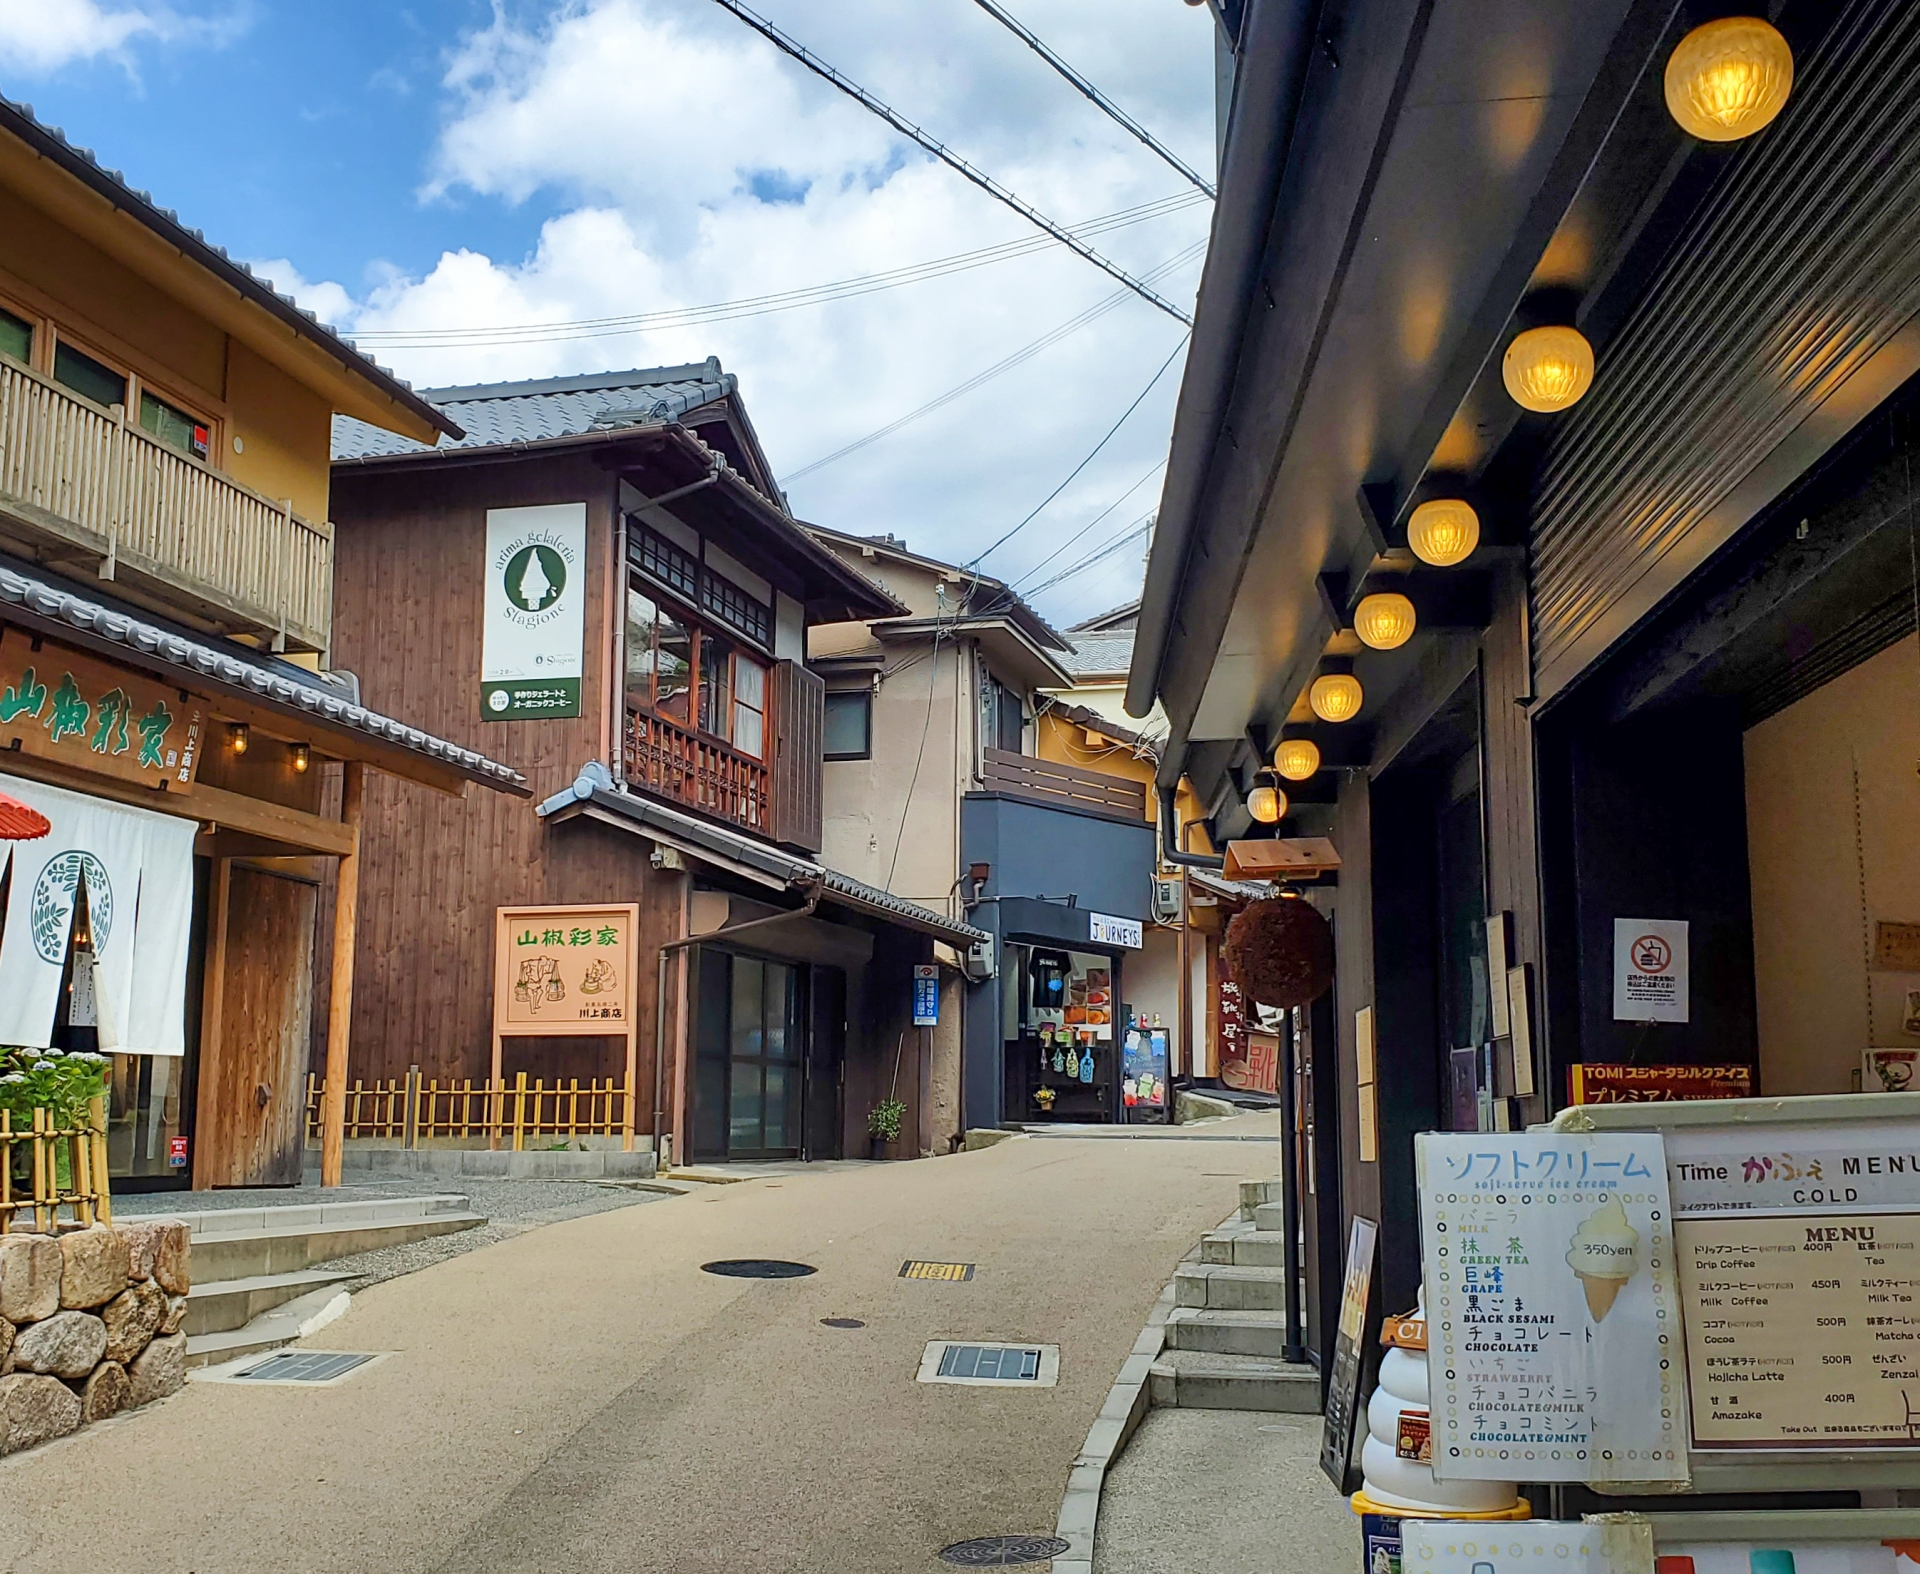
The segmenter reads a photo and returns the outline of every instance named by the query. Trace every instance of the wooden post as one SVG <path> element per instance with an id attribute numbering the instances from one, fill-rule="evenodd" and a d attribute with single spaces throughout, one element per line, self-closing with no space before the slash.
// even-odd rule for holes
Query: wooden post
<path id="1" fill-rule="evenodd" d="M 527 1075 L 524 1070 L 516 1074 L 514 1110 L 513 1143 L 513 1151 L 518 1152 L 524 1149 L 525 1113 L 527 1086 Z"/>
<path id="2" fill-rule="evenodd" d="M 213 862 L 212 887 L 209 900 L 207 952 L 202 985 L 202 1018 L 197 1079 L 203 1101 L 217 1084 L 223 1053 L 223 1022 L 226 972 L 228 907 L 231 881 L 231 859 L 215 855 Z M 211 1121 L 196 1123 L 192 1149 L 192 1186 L 201 1191 L 233 1178 L 228 1149 L 230 1133 L 210 1131 Z"/>
<path id="3" fill-rule="evenodd" d="M 98 1223 L 112 1225 L 112 1213 L 108 1159 L 106 1101 L 104 1097 L 96 1097 L 89 1101 L 90 1140 L 93 1152 L 94 1185 L 97 1190 Z"/>
<path id="4" fill-rule="evenodd" d="M 637 1080 L 638 1013 L 633 1007 L 634 991 L 630 985 L 628 1019 L 626 1039 L 624 1112 L 622 1125 L 623 1151 L 633 1152 L 635 1144 L 635 1096 Z M 655 1010 L 660 1010 L 660 1002 L 655 1002 Z"/>
<path id="5" fill-rule="evenodd" d="M 421 1075 L 417 1063 L 409 1066 L 406 1085 L 404 1117 L 404 1147 L 408 1150 L 417 1149 L 419 1142 L 419 1099 L 421 1083 Z"/>
<path id="6" fill-rule="evenodd" d="M 327 1044 L 322 1119 L 322 1186 L 335 1188 L 342 1183 L 346 1089 L 349 1059 L 358 896 L 360 827 L 363 807 L 364 765 L 354 760 L 343 765 L 341 821 L 352 833 L 352 850 L 338 858 Z"/>

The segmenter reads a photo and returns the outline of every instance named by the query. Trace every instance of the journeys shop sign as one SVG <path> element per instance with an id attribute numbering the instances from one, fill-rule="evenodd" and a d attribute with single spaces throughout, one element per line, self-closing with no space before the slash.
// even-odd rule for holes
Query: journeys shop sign
<path id="1" fill-rule="evenodd" d="M 36 651 L 29 635 L 9 628 L 0 639 L 0 749 L 18 748 L 21 753 L 160 788 L 186 792 L 193 786 L 207 717 L 202 703 L 178 690 L 85 655 L 45 643 Z"/>
<path id="2" fill-rule="evenodd" d="M 586 597 L 586 504 L 572 503 L 488 510 L 487 516 L 482 645 L 481 716 L 489 721 L 580 717 Z"/>

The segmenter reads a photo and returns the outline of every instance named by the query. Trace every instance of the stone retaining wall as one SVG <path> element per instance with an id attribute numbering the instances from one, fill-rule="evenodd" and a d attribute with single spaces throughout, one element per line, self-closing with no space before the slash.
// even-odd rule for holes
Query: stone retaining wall
<path id="1" fill-rule="evenodd" d="M 187 1338 L 182 1329 L 190 1284 L 190 1236 L 186 1224 L 169 1220 L 147 1220 L 113 1226 L 97 1226 L 53 1236 L 27 1233 L 0 1234 L 0 1456 L 72 1433 L 85 1423 L 174 1394 L 184 1383 Z"/>

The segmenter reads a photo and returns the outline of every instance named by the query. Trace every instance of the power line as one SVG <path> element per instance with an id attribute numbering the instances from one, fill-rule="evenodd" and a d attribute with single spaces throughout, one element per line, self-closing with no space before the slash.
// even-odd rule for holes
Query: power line
<path id="1" fill-rule="evenodd" d="M 1045 571 L 1058 556 L 1080 540 L 1099 523 L 1118 508 L 1122 503 L 1148 481 L 1165 468 L 1167 461 L 1162 459 L 1116 499 L 1068 538 L 1053 549 L 1053 556 L 1038 565 L 1019 580 L 1011 583 L 1009 589 L 1022 594 L 1022 586 L 1037 574 Z"/>
<path id="2" fill-rule="evenodd" d="M 1217 198 L 1216 187 L 1183 161 L 1026 27 L 993 0 L 974 0 L 977 4 L 1022 40 L 1060 75 L 1117 123 L 1129 132 L 1209 198 Z"/>
<path id="3" fill-rule="evenodd" d="M 1130 291 L 1117 291 L 986 369 L 915 410 L 779 479 L 779 485 L 783 488 L 874 443 L 929 415 L 1029 360 L 1056 343 L 1125 303 L 1130 297 Z M 1149 281 L 1173 272 L 1204 253 L 1207 244 L 1203 239 L 1147 273 Z"/>
<path id="4" fill-rule="evenodd" d="M 876 273 L 765 295 L 654 312 L 595 318 L 473 327 L 369 329 L 353 334 L 356 344 L 386 350 L 539 343 L 650 332 L 760 315 L 846 299 L 990 265 L 1049 249 L 1053 242 L 1043 235 L 1030 237 Z M 1195 193 L 1180 193 L 1072 226 L 1078 236 L 1099 234 L 1155 219 L 1200 204 Z"/>
<path id="5" fill-rule="evenodd" d="M 1157 509 L 1144 516 L 1123 534 L 1026 592 L 1029 597 L 1040 594 L 1102 561 L 1130 543 L 1151 533 L 1157 514 Z"/>
<path id="6" fill-rule="evenodd" d="M 1187 344 L 1190 334 L 1183 336 L 1146 386 L 1103 437 L 1058 486 L 1018 524 L 1004 534 L 966 565 L 969 569 L 977 567 L 985 558 L 1019 533 L 1042 511 L 1087 467 L 1144 401 Z"/>
<path id="7" fill-rule="evenodd" d="M 714 0 L 783 51 L 863 106 L 984 191 L 1167 314 L 1191 329 L 1192 317 L 1153 291 L 1147 284 L 1127 272 L 965 160 L 737 0 Z"/>

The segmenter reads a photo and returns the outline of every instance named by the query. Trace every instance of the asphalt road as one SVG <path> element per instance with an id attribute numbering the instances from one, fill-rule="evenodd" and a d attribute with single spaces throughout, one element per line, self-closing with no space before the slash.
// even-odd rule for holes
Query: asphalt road
<path id="1" fill-rule="evenodd" d="M 369 1289 L 309 1347 L 389 1353 L 336 1387 L 317 1390 L 195 1382 L 173 1400 L 0 1463 L 0 1568 L 12 1574 L 439 1571 L 721 1574 L 935 1570 L 942 1545 L 981 1534 L 1051 1532 L 1069 1466 L 1151 1306 L 1182 1254 L 1236 1206 L 1238 1181 L 1274 1172 L 1275 1144 L 1211 1140 L 1048 1139 L 1011 1140 L 985 1152 L 850 1171 L 759 1180 L 547 1226 Z M 973 1337 L 1060 1345 L 1059 1386 L 1039 1390 L 925 1385 L 914 1379 L 927 1340 Z M 749 1255 L 800 1259 L 820 1271 L 785 1282 L 729 1279 L 700 1272 L 702 1262 Z M 977 1263 L 969 1283 L 901 1280 L 907 1257 Z M 1271 1115 L 1203 1126 L 1195 1136 L 1268 1130 Z M 822 1318 L 858 1318 L 862 1328 L 828 1328 Z"/>

